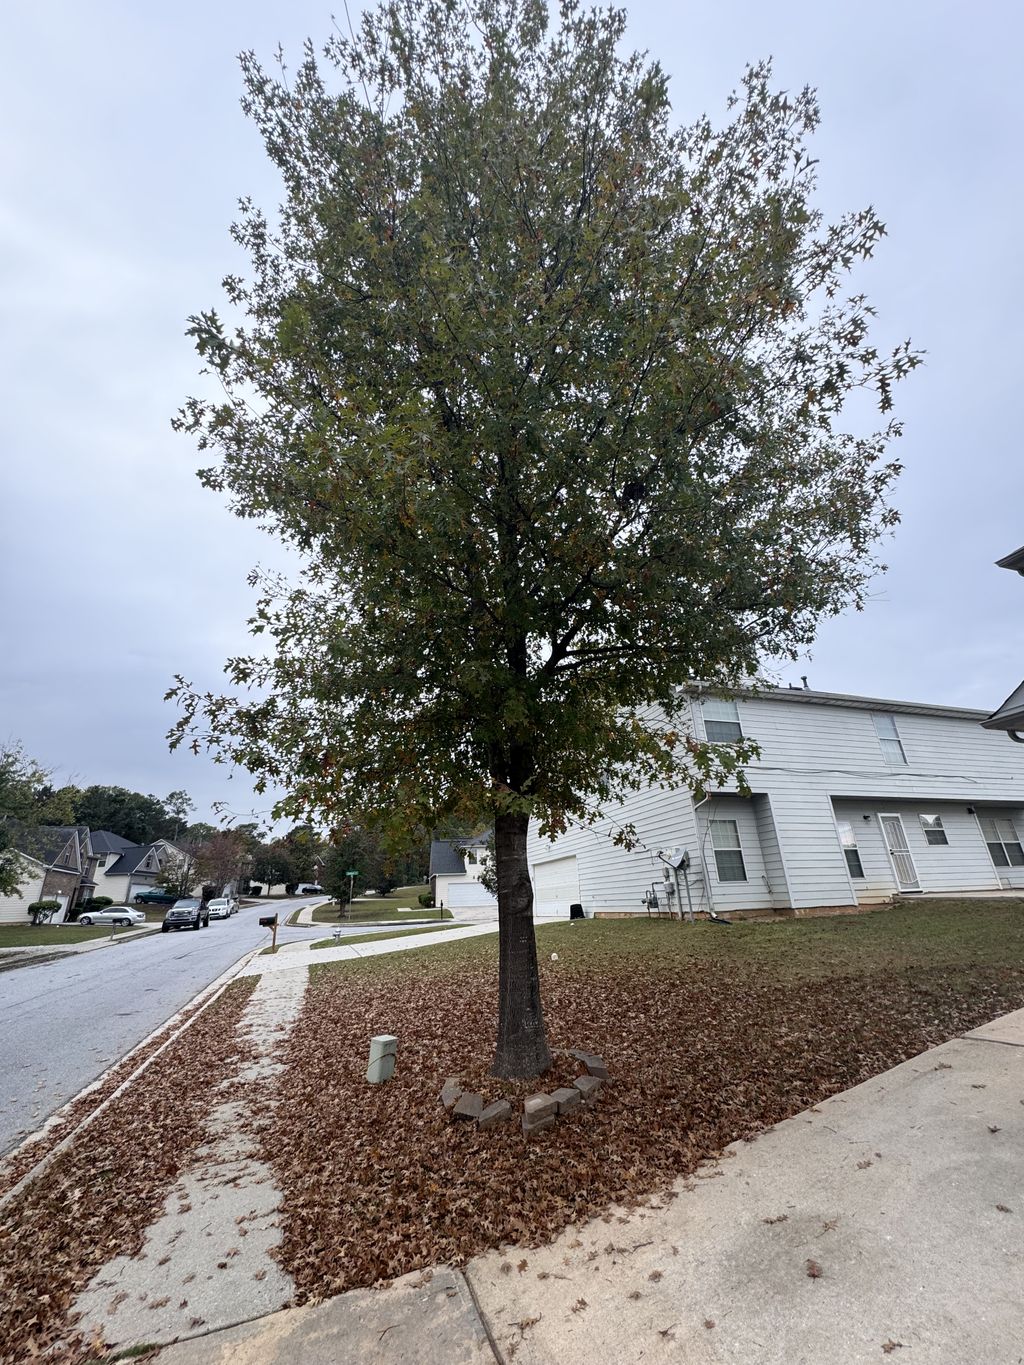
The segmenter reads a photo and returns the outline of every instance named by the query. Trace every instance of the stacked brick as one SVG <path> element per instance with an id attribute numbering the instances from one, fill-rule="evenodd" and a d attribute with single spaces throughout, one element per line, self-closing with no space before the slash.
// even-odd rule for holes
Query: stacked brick
<path id="1" fill-rule="evenodd" d="M 525 1099 L 521 1124 L 524 1135 L 530 1137 L 554 1125 L 557 1118 L 577 1107 L 595 1100 L 610 1075 L 600 1056 L 574 1049 L 569 1054 L 582 1063 L 586 1073 L 576 1078 L 572 1086 L 561 1087 L 550 1094 L 539 1092 Z M 509 1100 L 499 1100 L 485 1105 L 483 1095 L 463 1090 L 457 1077 L 445 1081 L 439 1099 L 452 1120 L 474 1123 L 478 1129 L 485 1130 L 511 1119 L 513 1111 Z"/>

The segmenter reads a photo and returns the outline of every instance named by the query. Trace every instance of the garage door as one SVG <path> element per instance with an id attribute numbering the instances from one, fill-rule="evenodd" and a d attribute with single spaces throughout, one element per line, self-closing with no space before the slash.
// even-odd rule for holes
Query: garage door
<path id="1" fill-rule="evenodd" d="M 497 908 L 497 900 L 478 883 L 474 882 L 465 883 L 449 883 L 447 903 L 448 908 L 454 910 L 458 908 Z"/>
<path id="2" fill-rule="evenodd" d="M 573 855 L 534 865 L 535 915 L 559 915 L 568 917 L 570 904 L 580 902 L 577 857 Z"/>

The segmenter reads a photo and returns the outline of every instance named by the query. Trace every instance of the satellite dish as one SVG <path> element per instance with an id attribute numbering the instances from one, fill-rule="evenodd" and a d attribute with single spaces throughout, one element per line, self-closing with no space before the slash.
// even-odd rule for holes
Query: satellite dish
<path id="1" fill-rule="evenodd" d="M 689 855 L 687 850 L 682 848 L 677 847 L 670 852 L 667 856 L 667 860 L 670 866 L 678 870 L 689 866 Z"/>

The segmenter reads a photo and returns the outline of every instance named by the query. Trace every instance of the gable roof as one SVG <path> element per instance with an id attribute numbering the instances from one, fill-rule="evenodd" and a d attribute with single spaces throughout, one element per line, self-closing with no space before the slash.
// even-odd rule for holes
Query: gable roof
<path id="1" fill-rule="evenodd" d="M 94 853 L 99 854 L 119 853 L 136 846 L 132 842 L 115 833 L 106 830 L 92 831 L 91 840 Z"/>
<path id="2" fill-rule="evenodd" d="M 997 566 L 1013 570 L 1024 576 L 1024 545 L 1022 547 L 1008 555 L 996 561 Z"/>
<path id="3" fill-rule="evenodd" d="M 156 849 L 161 841 L 155 843 L 140 845 L 129 845 L 111 866 L 105 870 L 107 876 L 126 876 L 136 871 L 152 850 Z"/>
<path id="4" fill-rule="evenodd" d="M 995 730 L 1014 731 L 1024 731 L 1024 683 L 1023 681 L 998 709 L 985 720 L 981 722 L 983 728 Z"/>
<path id="5" fill-rule="evenodd" d="M 432 840 L 430 848 L 429 876 L 442 875 L 464 875 L 466 871 L 463 859 L 457 849 L 466 846 L 467 840 Z"/>
<path id="6" fill-rule="evenodd" d="M 16 829 L 13 842 L 17 851 L 48 867 L 56 867 L 74 871 L 82 871 L 80 852 L 83 842 L 88 840 L 89 830 L 83 826 L 60 827 L 19 825 Z"/>

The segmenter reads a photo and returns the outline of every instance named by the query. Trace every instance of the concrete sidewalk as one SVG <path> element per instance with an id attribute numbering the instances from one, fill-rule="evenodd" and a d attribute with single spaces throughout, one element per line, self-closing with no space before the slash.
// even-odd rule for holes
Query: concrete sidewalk
<path id="1" fill-rule="evenodd" d="M 569 1229 L 545 1249 L 501 1250 L 476 1258 L 461 1272 L 440 1268 L 406 1277 L 382 1291 L 361 1290 L 170 1347 L 160 1354 L 161 1365 L 282 1365 L 290 1363 L 513 1361 L 518 1365 L 617 1365 L 669 1361 L 691 1365 L 849 1365 L 891 1357 L 918 1365 L 1021 1362 L 1024 1350 L 1024 1009 L 925 1054 L 792 1118 L 749 1144 L 738 1143 L 645 1209 L 610 1209 L 604 1217 Z M 502 1266 L 522 1260 L 524 1272 L 508 1273 Z"/>
<path id="2" fill-rule="evenodd" d="M 289 944 L 286 951 L 279 949 L 278 953 L 266 956 L 258 955 L 239 972 L 239 976 L 256 975 L 284 970 L 306 969 L 314 964 L 382 955 L 442 944 L 498 931 L 498 924 L 494 923 L 440 929 L 435 932 L 378 940 L 361 944 L 345 944 L 343 940 L 337 947 L 312 950 L 301 944 Z M 373 933 L 372 928 L 368 928 L 366 933 Z"/>

